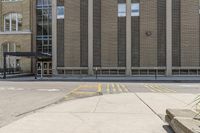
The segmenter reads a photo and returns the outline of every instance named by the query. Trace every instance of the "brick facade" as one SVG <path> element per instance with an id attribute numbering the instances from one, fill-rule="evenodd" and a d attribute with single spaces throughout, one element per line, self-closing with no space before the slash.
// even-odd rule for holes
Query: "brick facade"
<path id="1" fill-rule="evenodd" d="M 118 17 L 118 4 L 121 3 L 127 4 L 125 0 L 93 0 L 93 7 L 88 8 L 89 4 L 89 0 L 61 0 L 65 10 L 64 19 L 56 20 L 56 14 L 57 8 L 55 3 L 53 16 L 52 17 L 56 22 L 52 27 L 54 30 L 53 35 L 56 40 L 53 40 L 53 52 L 52 56 L 57 60 L 54 62 L 55 70 L 62 70 L 60 74 L 73 73 L 67 70 L 74 71 L 76 73 L 81 74 L 83 69 L 85 74 L 92 64 L 94 69 L 98 68 L 100 74 L 124 74 L 127 69 L 127 64 L 131 64 L 132 68 L 132 73 L 141 74 L 145 75 L 151 73 L 154 69 L 163 74 L 166 74 L 167 64 L 167 46 L 169 46 L 167 42 L 167 31 L 171 30 L 172 34 L 172 46 L 170 49 L 172 52 L 172 70 L 174 74 L 181 74 L 182 70 L 187 72 L 189 75 L 190 71 L 200 74 L 200 27 L 199 4 L 199 0 L 172 0 L 172 17 L 172 29 L 168 29 L 167 28 L 167 0 L 129 0 L 133 3 L 139 3 L 139 16 L 129 16 L 131 19 L 131 25 L 129 22 L 126 15 L 122 17 Z M 37 41 L 36 43 L 37 31 L 36 6 L 36 0 L 21 0 L 23 1 L 9 2 L 0 2 L 0 45 L 6 42 L 14 42 L 22 47 L 21 51 L 26 52 L 36 51 Z M 22 31 L 14 33 L 15 32 L 5 33 L 4 30 L 4 15 L 10 13 L 21 13 L 23 17 Z M 33 60 L 22 58 L 22 67 L 25 72 L 31 71 L 32 64 L 35 64 Z M 131 40 L 131 51 L 127 50 L 129 41 L 126 40 Z M 89 16 L 88 9 L 93 10 L 93 16 Z M 93 34 L 89 33 L 90 26 L 92 26 Z M 89 23 L 91 19 L 93 20 L 93 25 L 89 25 Z M 130 34 L 128 28 L 127 21 L 131 29 Z M 57 0 L 53 0 L 57 4 Z M 90 43 L 92 42 L 92 48 Z"/>
<path id="2" fill-rule="evenodd" d="M 5 43 L 12 43 L 20 47 L 20 51 L 17 52 L 31 52 L 32 50 L 32 36 L 31 31 L 32 27 L 31 18 L 32 9 L 31 6 L 33 1 L 31 0 L 22 0 L 24 1 L 8 2 L 0 2 L 0 46 Z M 5 15 L 10 13 L 18 13 L 22 14 L 22 31 L 16 32 L 4 32 L 4 15 Z M 19 57 L 20 61 L 20 65 L 22 72 L 26 73 L 30 73 L 31 71 L 32 66 L 31 59 L 23 57 Z M 4 55 L 0 55 L 0 59 L 2 60 L 3 59 L 2 56 Z M 0 68 L 4 67 L 3 66 L 3 64 L 0 64 Z M 2 63 L 2 61 L 0 61 L 0 63 Z"/>

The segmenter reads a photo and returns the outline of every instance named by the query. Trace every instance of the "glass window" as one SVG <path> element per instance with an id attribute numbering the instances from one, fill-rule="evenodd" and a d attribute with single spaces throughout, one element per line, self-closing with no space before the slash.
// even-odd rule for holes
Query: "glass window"
<path id="1" fill-rule="evenodd" d="M 17 14 L 18 16 L 18 24 L 17 22 L 18 26 L 18 31 L 22 31 L 22 15 L 21 14 Z"/>
<path id="2" fill-rule="evenodd" d="M 22 15 L 18 13 L 8 13 L 10 14 L 6 14 L 4 17 L 4 31 L 8 32 L 15 31 L 21 31 L 22 29 Z"/>
<path id="3" fill-rule="evenodd" d="M 139 16 L 140 14 L 140 4 L 138 3 L 132 3 L 131 8 L 131 16 Z"/>
<path id="4" fill-rule="evenodd" d="M 64 19 L 64 6 L 58 6 L 57 9 L 57 19 Z"/>
<path id="5" fill-rule="evenodd" d="M 36 9 L 37 17 L 37 48 L 37 52 L 48 53 L 52 53 L 52 35 L 52 13 L 51 0 L 37 0 L 37 11 Z"/>
<path id="6" fill-rule="evenodd" d="M 4 17 L 4 30 L 6 31 L 10 31 L 10 16 L 8 15 Z"/>
<path id="7" fill-rule="evenodd" d="M 126 3 L 119 3 L 118 6 L 118 16 L 121 17 L 127 16 L 126 15 Z"/>

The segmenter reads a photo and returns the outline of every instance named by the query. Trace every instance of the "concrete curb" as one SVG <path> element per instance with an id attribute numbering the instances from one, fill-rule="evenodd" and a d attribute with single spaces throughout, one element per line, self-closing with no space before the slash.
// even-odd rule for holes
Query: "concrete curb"
<path id="1" fill-rule="evenodd" d="M 19 77 L 11 77 L 5 80 L 4 79 L 0 79 L 0 81 L 59 81 L 68 82 L 66 81 L 73 82 L 92 82 L 158 82 L 181 83 L 200 83 L 200 77 L 158 77 L 157 80 L 153 77 L 98 77 L 96 80 L 96 77 L 49 77 L 51 78 L 45 77 L 41 79 L 40 78 L 36 79 L 33 77 L 25 77 L 21 76 Z"/>
<path id="2" fill-rule="evenodd" d="M 200 126 L 199 128 L 200 122 L 200 117 L 193 111 L 186 109 L 180 110 L 182 109 L 167 109 L 166 112 L 167 115 L 165 117 L 166 122 L 171 126 L 175 133 L 199 133 L 200 131 Z"/>

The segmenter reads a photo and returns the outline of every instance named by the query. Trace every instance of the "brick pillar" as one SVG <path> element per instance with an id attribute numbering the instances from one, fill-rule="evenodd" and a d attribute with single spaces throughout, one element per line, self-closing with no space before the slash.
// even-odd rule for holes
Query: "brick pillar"
<path id="1" fill-rule="evenodd" d="M 127 3 L 127 7 L 126 11 L 127 9 L 126 22 L 126 74 L 127 76 L 131 76 L 132 72 L 131 71 L 131 65 L 132 67 L 131 63 L 132 65 L 131 60 L 131 0 L 127 0 L 126 5 Z"/>
<path id="2" fill-rule="evenodd" d="M 57 75 L 57 0 L 52 0 L 52 69 L 53 75 Z"/>
<path id="3" fill-rule="evenodd" d="M 167 46 L 166 51 L 167 49 L 166 54 L 167 54 L 166 59 L 167 57 L 166 61 L 167 67 L 166 76 L 171 76 L 172 74 L 172 0 L 167 0 L 166 2 L 167 6 L 166 11 L 167 9 L 166 13 L 167 11 L 167 25 L 166 29 L 168 30 L 166 30 L 167 34 L 166 32 L 167 37 L 166 42 L 167 40 L 166 45 L 167 45 L 166 48 Z"/>
<path id="4" fill-rule="evenodd" d="M 88 0 L 88 73 L 89 75 L 93 75 L 93 0 Z"/>

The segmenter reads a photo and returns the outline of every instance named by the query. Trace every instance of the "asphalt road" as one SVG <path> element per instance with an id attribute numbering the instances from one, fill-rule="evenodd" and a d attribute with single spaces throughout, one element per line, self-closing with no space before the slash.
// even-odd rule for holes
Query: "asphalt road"
<path id="1" fill-rule="evenodd" d="M 200 83 L 126 83 L 112 82 L 114 83 L 104 82 L 16 82 L 8 82 L 0 81 L 0 127 L 1 127 L 7 124 L 41 108 L 45 107 L 54 103 L 65 97 L 72 92 L 75 94 L 88 96 L 88 94 L 101 94 L 105 95 L 109 94 L 128 93 L 142 92 L 151 93 L 193 93 L 197 94 L 200 93 Z"/>
<path id="2" fill-rule="evenodd" d="M 77 83 L 68 83 L 60 82 L 62 83 L 56 82 L 0 82 L 0 127 L 22 117 L 27 114 L 33 111 L 51 104 L 56 102 L 60 100 L 62 98 L 69 92 L 74 89 L 77 85 Z"/>

